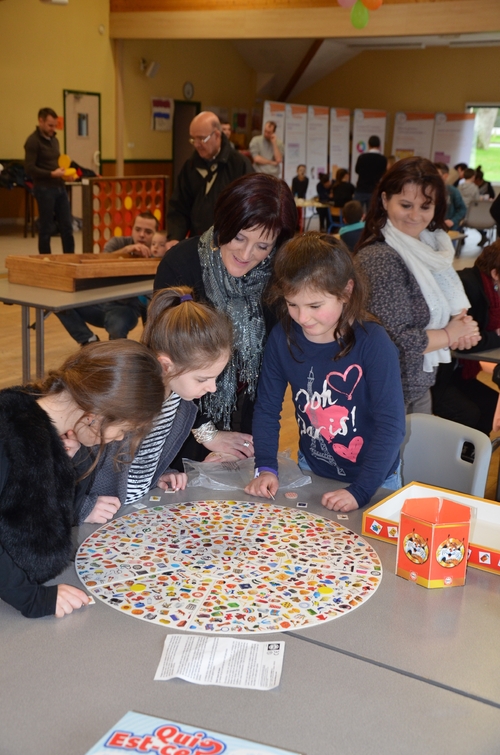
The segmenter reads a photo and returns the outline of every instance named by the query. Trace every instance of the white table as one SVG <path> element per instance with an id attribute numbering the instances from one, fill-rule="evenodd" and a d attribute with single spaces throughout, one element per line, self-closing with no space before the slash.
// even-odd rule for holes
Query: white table
<path id="1" fill-rule="evenodd" d="M 23 383 L 29 382 L 31 375 L 31 366 L 29 329 L 30 325 L 30 307 L 36 309 L 36 378 L 42 378 L 44 374 L 44 311 L 55 312 L 92 304 L 104 303 L 118 299 L 131 298 L 152 293 L 154 278 L 149 278 L 141 281 L 128 282 L 110 286 L 74 292 L 67 292 L 31 286 L 10 283 L 6 280 L 0 280 L 0 301 L 9 304 L 19 304 L 22 308 L 22 375 Z"/>
<path id="2" fill-rule="evenodd" d="M 500 685 L 497 634 L 500 618 L 500 577 L 470 569 L 465 587 L 429 591 L 394 575 L 396 547 L 370 539 L 381 558 L 385 572 L 380 587 L 369 601 L 348 615 L 299 632 L 253 636 L 248 639 L 264 640 L 285 639 L 286 646 L 281 686 L 267 692 L 194 685 L 180 680 L 156 683 L 153 679 L 168 629 L 126 616 L 99 601 L 64 618 L 25 619 L 11 607 L 0 602 L 2 703 L 0 707 L 1 755 L 65 755 L 69 752 L 82 755 L 129 709 L 313 755 L 399 755 L 408 749 L 431 755 L 451 751 L 455 755 L 490 755 L 497 752 L 500 735 Z M 321 508 L 320 495 L 336 485 L 315 477 L 312 485 L 301 488 L 299 500 L 309 501 L 308 512 L 336 520 L 336 514 Z M 172 495 L 162 495 L 161 505 L 210 498 L 250 500 L 243 492 L 226 493 L 194 488 Z M 361 532 L 361 511 L 349 514 L 347 526 Z M 74 534 L 79 543 L 97 527 L 84 524 Z M 73 566 L 57 580 L 79 585 Z M 275 504 L 294 507 L 278 490 Z"/>

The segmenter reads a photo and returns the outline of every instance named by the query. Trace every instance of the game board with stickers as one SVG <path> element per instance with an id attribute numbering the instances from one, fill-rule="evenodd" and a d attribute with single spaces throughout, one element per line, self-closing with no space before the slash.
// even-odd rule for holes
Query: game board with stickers
<path id="1" fill-rule="evenodd" d="M 312 515 L 304 511 L 265 503 L 229 501 L 199 501 L 168 506 L 158 506 L 133 512 L 104 525 L 85 540 L 78 551 L 75 563 L 80 579 L 93 596 L 128 615 L 175 629 L 213 633 L 257 633 L 299 629 L 333 619 L 353 610 L 373 595 L 382 577 L 382 566 L 374 549 L 358 535 L 334 521 Z"/>

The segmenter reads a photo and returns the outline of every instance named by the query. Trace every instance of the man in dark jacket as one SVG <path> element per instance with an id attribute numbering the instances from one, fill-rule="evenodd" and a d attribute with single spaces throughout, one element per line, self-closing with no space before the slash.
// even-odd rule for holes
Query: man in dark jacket
<path id="1" fill-rule="evenodd" d="M 170 200 L 167 218 L 168 239 L 167 250 L 186 237 L 189 231 L 191 236 L 199 235 L 210 228 L 213 223 L 213 216 L 215 204 L 222 190 L 235 179 L 253 171 L 250 161 L 231 146 L 226 136 L 222 133 L 220 121 L 214 113 L 206 111 L 197 115 L 190 124 L 190 141 L 194 148 L 193 156 L 187 160 L 180 171 L 174 191 Z"/>
<path id="2" fill-rule="evenodd" d="M 70 206 L 63 178 L 65 170 L 59 167 L 58 160 L 60 155 L 59 142 L 55 135 L 57 124 L 57 114 L 50 108 L 42 108 L 38 113 L 38 125 L 34 132 L 28 138 L 24 146 L 25 152 L 25 171 L 34 181 L 34 194 L 37 201 L 39 213 L 39 225 L 38 248 L 40 254 L 51 254 L 50 241 L 54 220 L 58 223 L 64 253 L 74 253 L 74 241 Z"/>
<path id="3" fill-rule="evenodd" d="M 380 148 L 381 144 L 380 139 L 377 135 L 371 135 L 368 141 L 369 150 L 359 156 L 356 163 L 355 170 L 358 175 L 358 179 L 354 196 L 354 200 L 361 202 L 365 210 L 368 208 L 373 192 L 383 174 L 385 173 L 387 166 L 387 158 L 381 153 Z"/>

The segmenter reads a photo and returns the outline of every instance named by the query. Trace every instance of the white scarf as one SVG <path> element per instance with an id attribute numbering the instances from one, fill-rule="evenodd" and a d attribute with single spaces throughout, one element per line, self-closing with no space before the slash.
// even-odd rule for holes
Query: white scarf
<path id="1" fill-rule="evenodd" d="M 386 241 L 400 256 L 407 267 L 415 277 L 430 311 L 430 319 L 426 329 L 431 330 L 445 328 L 451 317 L 470 307 L 470 303 L 464 291 L 461 281 L 453 267 L 454 249 L 448 234 L 442 230 L 430 231 L 425 229 L 420 235 L 418 240 L 396 229 L 389 219 L 382 231 Z M 441 363 L 451 362 L 450 349 L 439 349 L 423 355 L 423 368 L 425 372 L 430 372 Z"/>

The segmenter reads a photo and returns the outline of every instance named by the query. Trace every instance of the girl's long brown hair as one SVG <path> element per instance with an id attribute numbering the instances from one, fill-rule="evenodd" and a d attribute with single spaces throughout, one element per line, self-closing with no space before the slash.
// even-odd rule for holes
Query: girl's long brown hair
<path id="1" fill-rule="evenodd" d="M 127 437 L 128 455 L 133 455 L 139 443 L 149 430 L 156 416 L 160 413 L 165 394 L 161 366 L 155 356 L 143 345 L 131 340 L 116 340 L 89 344 L 70 356 L 58 370 L 51 370 L 44 381 L 27 386 L 26 391 L 32 388 L 43 395 L 57 395 L 66 391 L 82 412 L 82 420 L 86 414 L 94 414 L 99 417 L 101 434 L 113 424 L 125 423 L 133 429 Z M 96 457 L 84 476 L 89 475 L 98 462 L 104 447 L 102 440 Z"/>
<path id="2" fill-rule="evenodd" d="M 284 245 L 278 252 L 275 260 L 274 271 L 267 299 L 270 305 L 276 306 L 286 332 L 289 348 L 293 341 L 291 326 L 292 321 L 287 311 L 286 298 L 305 288 L 334 295 L 344 302 L 342 313 L 332 337 L 340 343 L 340 352 L 335 356 L 336 360 L 348 354 L 356 342 L 353 327 L 355 322 L 361 322 L 376 319 L 367 313 L 365 307 L 365 289 L 360 271 L 355 267 L 351 254 L 343 242 L 330 235 L 310 232 L 296 237 Z M 345 292 L 350 280 L 353 285 L 351 295 Z"/>

